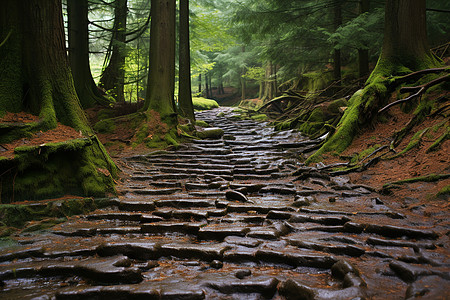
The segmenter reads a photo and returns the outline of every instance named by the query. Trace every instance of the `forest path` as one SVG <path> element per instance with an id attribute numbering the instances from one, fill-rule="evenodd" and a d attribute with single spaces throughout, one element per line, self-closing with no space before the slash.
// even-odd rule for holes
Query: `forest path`
<path id="1" fill-rule="evenodd" d="M 225 131 L 224 139 L 195 141 L 175 151 L 162 151 L 122 159 L 125 182 L 120 187 L 122 196 L 111 200 L 110 206 L 87 215 L 75 217 L 44 232 L 16 235 L 19 246 L 0 249 L 0 299 L 107 299 L 363 299 L 395 299 L 425 295 L 430 299 L 449 299 L 448 224 L 437 218 L 415 214 L 405 215 L 389 207 L 388 203 L 369 186 L 352 184 L 346 176 L 330 176 L 321 166 L 305 167 L 296 158 L 301 152 L 310 151 L 318 142 L 303 139 L 293 131 L 275 132 L 263 123 L 235 119 L 230 107 L 197 113 L 197 118 Z"/>

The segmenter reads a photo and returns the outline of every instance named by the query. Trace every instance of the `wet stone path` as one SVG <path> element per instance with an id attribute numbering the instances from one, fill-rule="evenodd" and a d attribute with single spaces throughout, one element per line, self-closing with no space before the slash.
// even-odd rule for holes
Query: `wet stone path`
<path id="1" fill-rule="evenodd" d="M 325 165 L 306 167 L 295 158 L 315 148 L 318 141 L 309 141 L 292 131 L 276 132 L 262 123 L 234 118 L 230 108 L 221 108 L 198 113 L 196 117 L 224 130 L 223 139 L 201 140 L 183 146 L 176 151 L 162 151 L 123 159 L 123 169 L 128 178 L 121 186 L 121 196 L 111 200 L 109 207 L 84 216 L 75 217 L 44 232 L 16 235 L 19 246 L 0 249 L 0 299 L 411 299 L 448 299 L 450 284 L 448 240 L 448 223 L 418 214 L 406 216 L 392 208 L 372 187 L 352 184 L 347 177 L 327 173 Z"/>

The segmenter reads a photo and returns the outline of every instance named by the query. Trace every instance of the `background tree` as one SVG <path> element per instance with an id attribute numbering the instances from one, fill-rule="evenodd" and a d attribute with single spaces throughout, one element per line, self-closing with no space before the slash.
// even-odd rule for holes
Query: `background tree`
<path id="1" fill-rule="evenodd" d="M 102 195 L 113 189 L 113 180 L 110 174 L 115 175 L 118 171 L 89 126 L 75 90 L 66 53 L 61 4 L 61 0 L 38 1 L 40 0 L 21 1 L 7 0 L 2 3 L 4 9 L 0 13 L 0 35 L 4 41 L 0 49 L 0 116 L 8 112 L 18 112 L 25 111 L 39 116 L 39 121 L 25 124 L 7 124 L 2 127 L 1 143 L 6 143 L 38 131 L 45 131 L 57 127 L 58 121 L 80 132 L 80 138 L 60 144 L 40 148 L 24 147 L 15 159 L 7 161 L 3 160 L 1 165 L 3 185 L 2 194 L 7 196 L 16 195 L 16 199 L 22 197 L 39 198 L 70 193 L 90 195 Z"/>
<path id="2" fill-rule="evenodd" d="M 112 32 L 112 36 L 105 59 L 104 65 L 106 65 L 100 78 L 99 85 L 106 90 L 112 90 L 111 95 L 118 101 L 124 101 L 124 88 L 125 68 L 126 48 L 125 44 L 126 40 L 127 10 L 128 12 L 127 4 L 127 0 L 114 0 L 114 24 Z"/>
<path id="3" fill-rule="evenodd" d="M 68 53 L 70 65 L 72 72 L 75 88 L 79 99 L 83 108 L 88 108 L 98 104 L 107 105 L 109 102 L 102 94 L 95 83 L 91 71 L 89 61 L 89 45 L 88 22 L 88 0 L 67 0 L 68 20 L 68 39 L 69 49 Z"/>
<path id="4" fill-rule="evenodd" d="M 176 110 L 174 104 L 175 68 L 175 0 L 152 0 L 151 5 L 152 12 L 150 42 L 150 60 L 148 80 L 147 95 L 144 105 L 144 110 L 154 110 L 159 113 L 162 117 L 166 117 L 175 114 Z"/>
<path id="5" fill-rule="evenodd" d="M 180 0 L 179 25 L 179 91 L 178 100 L 180 111 L 183 116 L 195 121 L 194 111 L 192 101 L 191 82 L 190 59 L 190 50 L 189 27 L 189 0 Z"/>

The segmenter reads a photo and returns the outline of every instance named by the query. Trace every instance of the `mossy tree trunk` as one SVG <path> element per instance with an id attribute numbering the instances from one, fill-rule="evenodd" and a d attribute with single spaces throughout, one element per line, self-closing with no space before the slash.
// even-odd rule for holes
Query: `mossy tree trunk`
<path id="1" fill-rule="evenodd" d="M 428 46 L 426 30 L 426 13 L 425 0 L 387 0 L 385 7 L 385 25 L 382 51 L 377 64 L 366 83 L 364 88 L 355 93 L 349 101 L 349 105 L 334 132 L 317 152 L 309 158 L 307 162 L 318 161 L 323 153 L 334 151 L 340 153 L 348 147 L 360 128 L 370 124 L 377 115 L 378 109 L 385 105 L 392 90 L 392 84 L 395 80 L 395 76 L 404 75 L 418 70 L 436 67 L 440 64 L 434 58 Z"/>
<path id="2" fill-rule="evenodd" d="M 276 78 L 276 65 L 273 64 L 272 61 L 268 61 L 266 65 L 265 70 L 265 74 L 263 84 L 263 91 L 264 89 L 263 95 L 261 99 L 263 102 L 267 102 L 275 98 L 276 96 L 277 85 Z"/>
<path id="3" fill-rule="evenodd" d="M 0 37 L 10 36 L 0 50 L 0 113 L 25 111 L 39 116 L 40 120 L 14 131 L 15 136 L 11 140 L 27 136 L 32 132 L 49 130 L 55 128 L 59 122 L 80 131 L 80 136 L 92 140 L 89 146 L 84 143 L 81 147 L 75 141 L 72 148 L 63 146 L 67 154 L 58 157 L 58 165 L 50 166 L 52 157 L 50 153 L 45 159 L 33 155 L 17 161 L 9 161 L 8 172 L 4 172 L 5 160 L 2 161 L 2 194 L 8 193 L 15 189 L 22 190 L 25 195 L 33 194 L 37 198 L 64 193 L 69 185 L 71 193 L 75 190 L 84 195 L 103 195 L 114 186 L 112 176 L 105 175 L 97 170 L 107 170 L 114 176 L 118 170 L 102 146 L 93 134 L 76 93 L 66 53 L 61 0 L 51 0 L 45 1 L 35 0 L 25 1 L 7 0 L 2 2 L 2 9 L 0 13 Z M 61 173 L 69 169 L 73 172 L 70 177 Z M 32 167 L 33 172 L 28 175 L 26 167 Z M 69 153 L 77 153 L 78 161 L 74 161 L 74 156 Z M 29 159 L 35 157 L 35 162 Z"/>
<path id="4" fill-rule="evenodd" d="M 175 66 L 175 0 L 152 0 L 151 5 L 152 13 L 150 39 L 150 60 L 148 80 L 147 95 L 144 105 L 144 110 L 154 110 L 160 114 L 162 118 L 175 114 L 174 102 Z"/>
<path id="5" fill-rule="evenodd" d="M 124 94 L 125 63 L 126 53 L 126 34 L 127 12 L 128 11 L 127 4 L 127 0 L 114 0 L 114 22 L 112 36 L 105 59 L 105 65 L 108 64 L 104 69 L 99 82 L 99 85 L 105 89 L 112 91 L 111 95 L 119 102 L 125 101 Z"/>
<path id="6" fill-rule="evenodd" d="M 189 0 L 180 0 L 179 27 L 179 95 L 178 99 L 179 103 L 179 107 L 182 115 L 187 118 L 194 121 L 195 118 L 192 100 L 191 83 L 190 60 L 189 31 Z"/>
<path id="7" fill-rule="evenodd" d="M 75 88 L 79 99 L 83 108 L 88 108 L 98 104 L 106 105 L 109 103 L 99 90 L 93 79 L 89 62 L 89 49 L 88 26 L 88 0 L 67 0 L 68 20 L 68 39 L 69 49 L 68 53 L 70 65 L 72 72 Z"/>

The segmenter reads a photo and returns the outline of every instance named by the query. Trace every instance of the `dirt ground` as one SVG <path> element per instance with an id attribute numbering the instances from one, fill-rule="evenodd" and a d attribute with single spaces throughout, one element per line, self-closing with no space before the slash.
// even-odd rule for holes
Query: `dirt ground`
<path id="1" fill-rule="evenodd" d="M 55 143 L 83 137 L 82 133 L 77 131 L 71 127 L 58 123 L 58 126 L 54 129 L 44 132 L 40 131 L 33 134 L 28 138 L 22 138 L 7 144 L 0 144 L 0 155 L 9 159 L 14 157 L 14 149 L 23 146 L 34 146 L 49 143 Z M 8 112 L 3 118 L 0 118 L 0 123 L 29 123 L 38 121 L 39 117 L 24 112 L 16 113 L 12 113 Z"/>
<path id="2" fill-rule="evenodd" d="M 428 130 L 418 147 L 413 148 L 404 155 L 393 159 L 383 159 L 375 165 L 362 172 L 356 172 L 349 174 L 352 182 L 371 186 L 380 190 L 384 184 L 410 178 L 435 174 L 450 174 L 450 141 L 446 140 L 436 151 L 425 153 L 435 139 L 442 135 L 449 125 L 449 118 L 440 117 L 434 118 L 427 118 L 410 132 L 395 149 L 398 152 L 402 151 L 408 144 L 415 133 L 427 128 L 432 128 L 437 125 L 446 122 L 438 131 Z M 369 148 L 380 145 L 390 145 L 392 135 L 404 127 L 411 118 L 412 114 L 403 113 L 398 106 L 390 109 L 388 120 L 384 122 L 379 122 L 361 131 L 350 146 L 341 155 L 341 159 L 334 157 L 329 157 L 324 160 L 325 164 L 348 161 L 347 157 L 351 157 Z M 440 209 L 449 207 L 448 197 L 443 196 L 438 198 L 434 197 L 441 189 L 450 184 L 450 178 L 434 182 L 418 182 L 401 185 L 386 196 L 391 204 L 395 204 L 401 208 L 410 209 L 414 207 L 426 205 L 431 209 Z"/>

